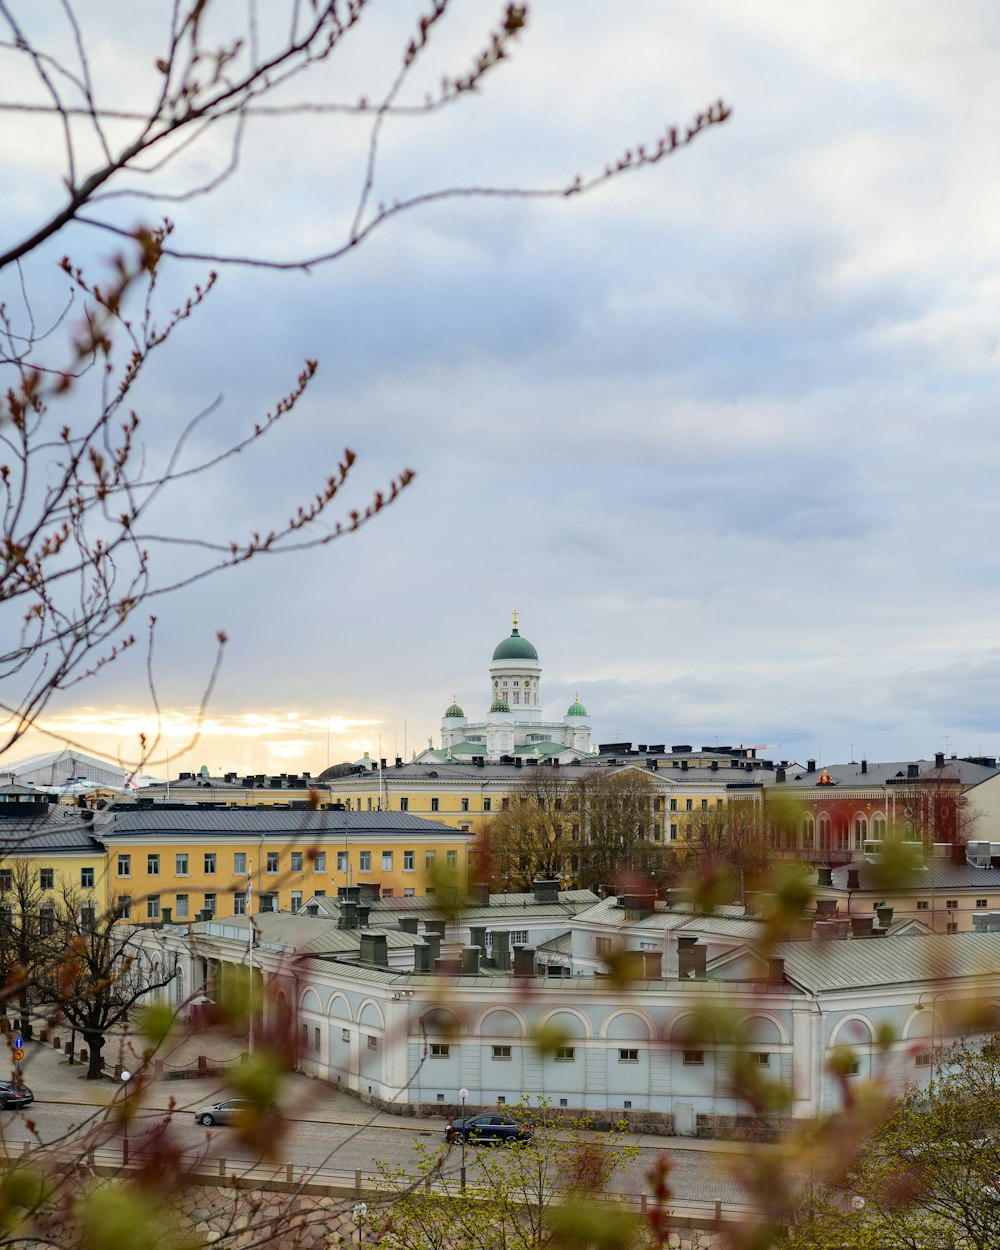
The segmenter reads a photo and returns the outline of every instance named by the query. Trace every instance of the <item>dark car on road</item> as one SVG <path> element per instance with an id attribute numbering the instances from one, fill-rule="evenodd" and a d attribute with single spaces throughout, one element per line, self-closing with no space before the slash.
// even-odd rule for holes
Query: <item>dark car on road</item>
<path id="1" fill-rule="evenodd" d="M 207 1127 L 215 1125 L 231 1125 L 241 1120 L 248 1121 L 252 1116 L 262 1113 L 275 1118 L 280 1114 L 278 1108 L 273 1102 L 262 1109 L 251 1099 L 236 1097 L 200 1109 L 193 1114 L 197 1122 Z"/>
<path id="2" fill-rule="evenodd" d="M 16 1108 L 28 1105 L 34 1101 L 33 1093 L 27 1086 L 6 1082 L 0 1082 L 0 1108 Z"/>
<path id="3" fill-rule="evenodd" d="M 445 1129 L 446 1142 L 456 1142 L 463 1139 L 469 1142 L 512 1144 L 529 1141 L 534 1134 L 531 1126 L 508 1113 L 498 1112 L 489 1112 L 465 1119 L 450 1121 Z"/>

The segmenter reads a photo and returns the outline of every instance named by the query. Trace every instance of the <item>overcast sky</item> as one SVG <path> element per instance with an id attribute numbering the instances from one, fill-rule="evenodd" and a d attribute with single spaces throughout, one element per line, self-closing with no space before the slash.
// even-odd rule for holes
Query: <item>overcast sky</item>
<path id="1" fill-rule="evenodd" d="M 844 0 L 805 3 L 534 0 L 529 29 L 481 94 L 431 118 L 393 120 L 383 142 L 376 198 L 460 182 L 559 186 L 724 97 L 733 117 L 664 164 L 573 201 L 445 203 L 397 219 L 345 260 L 307 275 L 227 268 L 209 302 L 152 365 L 137 406 L 154 440 L 221 396 L 202 446 L 222 446 L 274 405 L 308 356 L 321 362 L 313 388 L 285 426 L 206 484 L 178 492 L 166 516 L 226 538 L 274 523 L 317 489 L 348 445 L 360 455 L 346 507 L 357 506 L 406 465 L 418 478 L 396 505 L 362 533 L 305 556 L 263 560 L 161 602 L 155 671 L 171 766 L 300 771 L 362 754 L 409 754 L 435 735 L 452 693 L 475 719 L 488 707 L 487 664 L 515 609 L 541 657 L 544 708 L 560 717 L 579 691 L 599 741 L 767 744 L 771 756 L 828 760 L 1000 752 L 998 335 L 1000 331 L 999 13 L 994 3 Z M 343 228 L 355 204 L 365 133 L 344 121 L 253 126 L 238 175 L 215 194 L 171 208 L 179 246 L 299 256 Z M 47 749 L 65 734 L 89 749 L 132 758 L 138 732 L 156 725 L 139 662 L 125 662 L 61 700 L 17 754 Z M 30 122 L 0 130 L 9 197 L 1 241 L 19 238 L 59 199 L 59 145 Z M 384 91 L 416 5 L 377 6 L 354 54 L 323 82 L 322 97 Z M 97 32 L 95 62 L 114 101 L 147 89 L 156 33 L 128 15 Z M 437 51 L 408 97 L 468 64 L 500 5 L 456 2 Z M 27 277 L 44 301 L 56 259 L 66 251 L 96 264 L 112 243 L 80 227 L 32 260 Z M 184 749 L 220 627 L 231 639 L 201 741 Z M 207 143 L 186 157 L 186 176 L 209 170 L 225 149 Z M 171 297 L 204 276 L 207 265 L 183 264 L 166 285 Z M 157 219 L 163 209 L 124 202 L 119 220 Z"/>

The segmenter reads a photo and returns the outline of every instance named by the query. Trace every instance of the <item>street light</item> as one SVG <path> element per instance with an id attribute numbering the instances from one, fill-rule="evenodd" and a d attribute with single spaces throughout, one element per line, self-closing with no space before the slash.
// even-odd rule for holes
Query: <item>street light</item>
<path id="1" fill-rule="evenodd" d="M 127 1166 L 129 1162 L 129 1145 L 128 1138 L 129 1122 L 128 1107 L 129 1085 L 132 1075 L 129 1070 L 123 1069 L 120 1074 L 120 1078 L 123 1084 L 124 1090 L 123 1113 L 124 1126 L 123 1139 L 123 1164 Z"/>
<path id="2" fill-rule="evenodd" d="M 357 1229 L 358 1244 L 360 1247 L 363 1237 L 363 1227 L 368 1215 L 368 1207 L 365 1202 L 359 1201 L 354 1206 L 352 1212 L 353 1219 Z"/>
<path id="3" fill-rule="evenodd" d="M 947 991 L 939 991 L 935 993 L 923 991 L 918 998 L 918 1007 L 930 1011 L 931 1021 L 930 1079 L 933 1088 L 935 1076 L 936 1060 L 935 1027 L 938 1022 L 937 1005 L 940 1000 L 948 1001 Z M 925 997 L 930 999 L 930 1008 L 924 1002 Z"/>
<path id="4" fill-rule="evenodd" d="M 466 1159 L 467 1129 L 465 1109 L 466 1104 L 466 1100 L 469 1096 L 469 1090 L 463 1086 L 459 1092 L 462 1105 L 462 1157 L 460 1177 L 461 1190 L 464 1192 L 466 1187 Z"/>

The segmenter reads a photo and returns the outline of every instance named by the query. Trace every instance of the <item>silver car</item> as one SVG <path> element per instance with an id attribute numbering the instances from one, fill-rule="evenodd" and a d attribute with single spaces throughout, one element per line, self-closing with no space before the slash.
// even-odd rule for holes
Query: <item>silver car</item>
<path id="1" fill-rule="evenodd" d="M 207 1127 L 232 1124 L 242 1119 L 246 1120 L 261 1112 L 261 1108 L 251 1098 L 235 1097 L 201 1108 L 193 1114 L 197 1122 Z M 277 1106 L 271 1102 L 263 1108 L 263 1113 L 275 1118 L 280 1114 Z"/>

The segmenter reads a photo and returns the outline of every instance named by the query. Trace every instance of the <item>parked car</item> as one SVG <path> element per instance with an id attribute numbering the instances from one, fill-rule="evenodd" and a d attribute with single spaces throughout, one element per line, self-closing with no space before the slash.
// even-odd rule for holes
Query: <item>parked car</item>
<path id="1" fill-rule="evenodd" d="M 15 1108 L 25 1106 L 33 1102 L 34 1098 L 32 1091 L 26 1086 L 7 1082 L 0 1082 L 0 1108 Z"/>
<path id="2" fill-rule="evenodd" d="M 260 1114 L 260 1108 L 252 1099 L 236 1097 L 198 1109 L 194 1114 L 197 1122 L 207 1127 L 215 1125 L 226 1125 L 235 1123 L 242 1118 L 249 1118 L 252 1114 Z M 263 1110 L 266 1115 L 276 1117 L 280 1114 L 277 1106 L 271 1102 Z"/>
<path id="3" fill-rule="evenodd" d="M 471 1143 L 488 1142 L 511 1144 L 529 1141 L 533 1135 L 533 1129 L 530 1125 L 505 1112 L 488 1112 L 470 1118 L 449 1121 L 445 1129 L 446 1142 L 456 1142 L 463 1139 Z"/>

